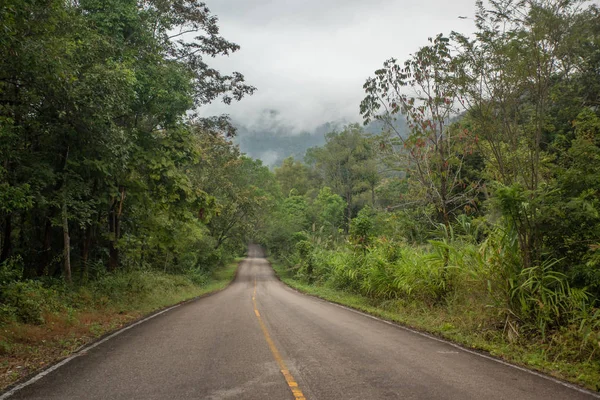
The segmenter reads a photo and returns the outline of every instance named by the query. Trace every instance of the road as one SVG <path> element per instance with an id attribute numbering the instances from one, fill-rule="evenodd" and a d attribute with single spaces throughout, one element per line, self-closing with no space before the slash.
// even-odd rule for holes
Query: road
<path id="1" fill-rule="evenodd" d="M 258 247 L 250 247 L 248 258 L 241 265 L 236 279 L 225 291 L 176 308 L 136 326 L 97 346 L 15 393 L 10 399 L 166 399 L 170 400 L 183 399 L 346 399 L 512 399 L 593 399 L 593 395 L 578 391 L 555 382 L 479 356 L 450 345 L 296 292 L 279 282 Z"/>

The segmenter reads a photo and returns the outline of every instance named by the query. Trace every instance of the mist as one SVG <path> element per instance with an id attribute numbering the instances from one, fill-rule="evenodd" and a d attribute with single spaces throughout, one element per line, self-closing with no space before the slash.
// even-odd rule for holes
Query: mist
<path id="1" fill-rule="evenodd" d="M 240 125 L 254 129 L 268 128 L 273 122 L 286 127 L 285 132 L 288 136 L 314 130 L 322 124 L 333 121 L 360 122 L 359 105 L 364 95 L 362 85 L 386 59 L 394 57 L 401 61 L 427 43 L 427 38 L 442 32 L 448 34 L 453 30 L 468 33 L 474 30 L 473 16 L 475 8 L 475 0 L 461 0 L 450 2 L 438 0 L 425 0 L 417 3 L 405 1 L 381 0 L 370 2 L 356 0 L 258 1 L 236 0 L 221 0 L 206 4 L 218 16 L 222 35 L 241 46 L 241 50 L 228 57 L 220 57 L 208 61 L 220 71 L 238 71 L 244 74 L 247 82 L 257 87 L 256 94 L 229 106 L 219 102 L 199 109 L 200 115 L 228 114 Z M 268 119 L 264 117 L 275 111 Z"/>

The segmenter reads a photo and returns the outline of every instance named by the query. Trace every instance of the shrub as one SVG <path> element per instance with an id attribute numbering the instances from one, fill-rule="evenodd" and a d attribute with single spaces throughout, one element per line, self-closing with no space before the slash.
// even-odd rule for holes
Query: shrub
<path id="1" fill-rule="evenodd" d="M 41 281 L 27 280 L 28 281 L 14 282 L 7 285 L 3 286 L 0 301 L 2 304 L 2 314 L 4 314 L 4 318 L 14 319 L 20 322 L 35 324 L 40 324 L 44 323 L 43 313 L 51 309 L 55 302 L 56 294 L 50 289 L 44 288 Z"/>

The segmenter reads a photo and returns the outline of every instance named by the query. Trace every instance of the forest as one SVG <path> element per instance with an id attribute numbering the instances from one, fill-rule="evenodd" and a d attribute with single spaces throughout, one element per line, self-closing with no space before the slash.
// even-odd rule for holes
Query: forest
<path id="1" fill-rule="evenodd" d="M 406 60 L 389 59 L 365 81 L 360 122 L 325 133 L 325 145 L 309 148 L 303 159 L 289 157 L 272 170 L 242 153 L 234 143 L 235 129 L 227 116 L 200 117 L 196 110 L 214 101 L 237 102 L 257 90 L 238 72 L 226 74 L 209 67 L 210 58 L 236 52 L 240 47 L 219 35 L 218 20 L 199 0 L 54 0 L 34 1 L 6 0 L 0 7 L 0 327 L 0 356 L 35 359 L 22 326 L 41 327 L 62 316 L 72 325 L 81 311 L 108 307 L 122 314 L 130 302 L 209 284 L 215 273 L 243 254 L 249 241 L 263 245 L 282 280 L 302 290 L 373 312 L 599 390 L 600 364 L 600 8 L 588 2 L 547 0 L 476 2 L 475 35 L 450 32 L 423 39 L 423 46 Z M 6 361 L 0 368 L 8 372 L 12 364 Z"/>

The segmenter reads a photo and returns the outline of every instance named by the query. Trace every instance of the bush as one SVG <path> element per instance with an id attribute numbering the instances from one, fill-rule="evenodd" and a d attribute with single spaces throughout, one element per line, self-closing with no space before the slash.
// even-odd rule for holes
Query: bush
<path id="1" fill-rule="evenodd" d="M 186 276 L 193 283 L 197 285 L 201 286 L 205 285 L 208 281 L 210 277 L 209 274 L 205 271 L 201 269 L 191 269 L 187 271 Z"/>
<path id="2" fill-rule="evenodd" d="M 20 280 L 23 274 L 23 263 L 21 257 L 17 256 L 8 259 L 0 264 L 0 288 L 13 282 Z"/>
<path id="3" fill-rule="evenodd" d="M 26 280 L 28 281 L 14 282 L 4 286 L 0 300 L 2 304 L 2 311 L 5 321 L 14 320 L 25 323 L 38 324 L 44 323 L 43 313 L 52 309 L 55 302 L 56 295 L 53 290 L 45 288 L 40 281 Z"/>

